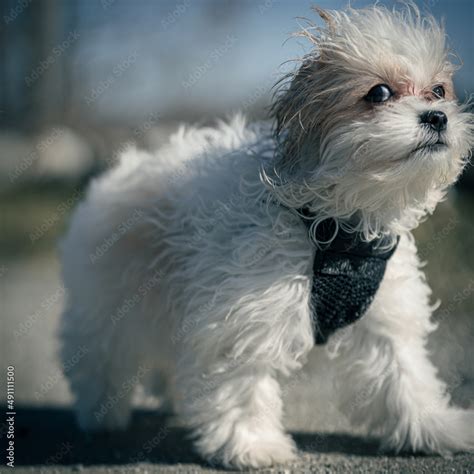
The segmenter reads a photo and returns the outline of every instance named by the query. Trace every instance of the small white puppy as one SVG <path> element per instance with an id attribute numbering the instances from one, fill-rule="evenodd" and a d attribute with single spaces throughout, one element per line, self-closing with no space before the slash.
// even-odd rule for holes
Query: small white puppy
<path id="1" fill-rule="evenodd" d="M 327 25 L 323 28 L 308 27 L 302 34 L 314 44 L 314 50 L 303 59 L 298 71 L 283 84 L 273 107 L 273 124 L 247 125 L 241 116 L 212 128 L 181 128 L 162 149 L 153 154 L 131 150 L 122 155 L 119 165 L 92 182 L 84 202 L 77 208 L 62 246 L 63 273 L 68 296 L 61 329 L 63 359 L 77 405 L 79 425 L 88 430 L 125 428 L 130 416 L 134 383 L 151 375 L 182 421 L 194 431 L 196 449 L 206 459 L 241 468 L 265 466 L 289 460 L 295 455 L 295 444 L 282 428 L 282 404 L 276 376 L 300 369 L 314 344 L 329 341 L 339 382 L 338 393 L 341 409 L 356 423 L 381 436 L 385 447 L 443 453 L 474 448 L 474 413 L 452 407 L 446 389 L 429 360 L 425 343 L 433 328 L 431 300 L 410 231 L 433 209 L 459 174 L 474 142 L 472 116 L 456 103 L 444 31 L 431 17 L 422 18 L 414 6 L 392 11 L 376 5 L 369 9 L 319 12 Z"/>

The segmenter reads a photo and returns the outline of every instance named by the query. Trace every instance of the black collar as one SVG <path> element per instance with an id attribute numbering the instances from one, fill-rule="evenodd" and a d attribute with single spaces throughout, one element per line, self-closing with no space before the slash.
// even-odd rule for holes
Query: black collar
<path id="1" fill-rule="evenodd" d="M 314 235 L 315 239 L 318 243 L 319 253 L 330 252 L 342 254 L 346 254 L 361 257 L 374 257 L 388 260 L 393 254 L 398 244 L 399 238 L 397 237 L 395 246 L 391 245 L 392 239 L 390 236 L 384 235 L 376 238 L 370 241 L 363 240 L 360 232 L 355 231 L 349 232 L 339 225 L 338 229 L 336 222 L 329 218 L 322 221 L 316 226 Z M 309 232 L 309 230 L 315 217 L 307 208 L 297 210 Z"/>

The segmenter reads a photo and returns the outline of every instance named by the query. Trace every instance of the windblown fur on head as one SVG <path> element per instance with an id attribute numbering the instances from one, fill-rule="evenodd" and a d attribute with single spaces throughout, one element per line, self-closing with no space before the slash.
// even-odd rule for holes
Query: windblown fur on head
<path id="1" fill-rule="evenodd" d="M 348 229 L 361 231 L 366 239 L 370 239 L 382 233 L 398 233 L 416 226 L 422 216 L 431 211 L 460 173 L 473 142 L 472 116 L 456 104 L 451 77 L 456 67 L 450 61 L 444 28 L 430 15 L 422 16 L 416 6 L 408 2 L 400 9 L 391 10 L 378 5 L 364 9 L 348 8 L 344 11 L 326 11 L 315 9 L 325 22 L 325 27 L 318 27 L 310 22 L 298 35 L 309 40 L 314 49 L 301 60 L 298 70 L 286 76 L 279 84 L 272 109 L 277 149 L 272 169 L 262 168 L 262 178 L 284 204 L 293 208 L 307 207 L 321 219 L 330 217 Z M 428 154 L 428 147 L 421 152 L 414 151 L 435 139 L 419 122 L 419 117 L 424 111 L 440 109 L 449 117 L 449 129 L 443 136 L 447 146 L 443 152 Z M 370 89 L 378 84 L 388 84 L 393 91 L 393 100 L 383 105 L 370 104 L 364 98 Z M 437 83 L 445 89 L 445 97 L 433 97 L 432 90 Z"/>

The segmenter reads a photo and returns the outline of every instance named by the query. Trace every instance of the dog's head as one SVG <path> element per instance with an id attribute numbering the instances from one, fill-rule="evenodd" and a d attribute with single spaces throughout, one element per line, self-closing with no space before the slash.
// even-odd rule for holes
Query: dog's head
<path id="1" fill-rule="evenodd" d="M 391 10 L 378 6 L 360 10 L 330 11 L 316 10 L 326 23 L 322 29 L 309 25 L 301 34 L 313 43 L 314 50 L 304 57 L 299 68 L 278 91 L 273 109 L 278 143 L 278 158 L 273 177 L 266 176 L 285 203 L 295 207 L 306 205 L 329 216 L 343 219 L 361 215 L 358 226 L 369 236 L 386 228 L 399 232 L 415 226 L 423 214 L 432 210 L 450 184 L 456 180 L 474 143 L 472 115 L 456 102 L 452 80 L 455 67 L 450 60 L 443 28 L 430 16 L 422 17 L 416 7 L 409 5 L 400 10 Z"/>

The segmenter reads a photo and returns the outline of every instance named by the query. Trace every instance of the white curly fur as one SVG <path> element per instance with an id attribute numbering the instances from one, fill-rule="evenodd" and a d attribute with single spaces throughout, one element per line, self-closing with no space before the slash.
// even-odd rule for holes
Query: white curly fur
<path id="1" fill-rule="evenodd" d="M 421 20 L 413 7 L 393 12 L 377 6 L 369 9 L 321 13 L 329 26 L 304 33 L 317 46 L 277 97 L 274 111 L 278 125 L 277 136 L 272 136 L 271 124 L 247 125 L 241 115 L 211 128 L 181 128 L 162 149 L 152 154 L 130 148 L 117 166 L 92 182 L 85 199 L 77 209 L 61 246 L 64 281 L 69 294 L 61 328 L 63 361 L 71 361 L 80 349 L 82 354 L 66 373 L 76 400 L 79 424 L 86 429 L 119 428 L 127 425 L 133 388 L 142 374 L 159 374 L 162 394 L 170 399 L 177 414 L 194 432 L 196 449 L 207 459 L 240 468 L 265 466 L 291 459 L 297 450 L 281 424 L 282 404 L 276 376 L 300 369 L 314 344 L 310 300 L 313 258 L 317 249 L 295 209 L 305 205 L 322 217 L 331 217 L 349 230 L 360 230 L 367 240 L 383 234 L 402 237 L 378 292 L 365 317 L 330 338 L 331 362 L 339 381 L 340 408 L 355 422 L 378 434 L 389 448 L 443 453 L 474 449 L 474 413 L 451 407 L 446 390 L 427 357 L 426 337 L 435 328 L 431 320 L 430 292 L 417 259 L 415 243 L 409 232 L 437 203 L 457 177 L 472 144 L 472 118 L 454 101 L 443 31 L 430 19 Z M 440 151 L 412 150 L 434 138 L 419 122 L 419 115 L 428 109 L 444 111 L 449 125 L 443 136 L 448 146 Z M 373 85 L 382 82 L 400 88 L 400 96 L 386 104 L 369 108 L 362 98 Z M 423 91 L 442 81 L 448 94 L 445 100 L 431 100 Z"/>

